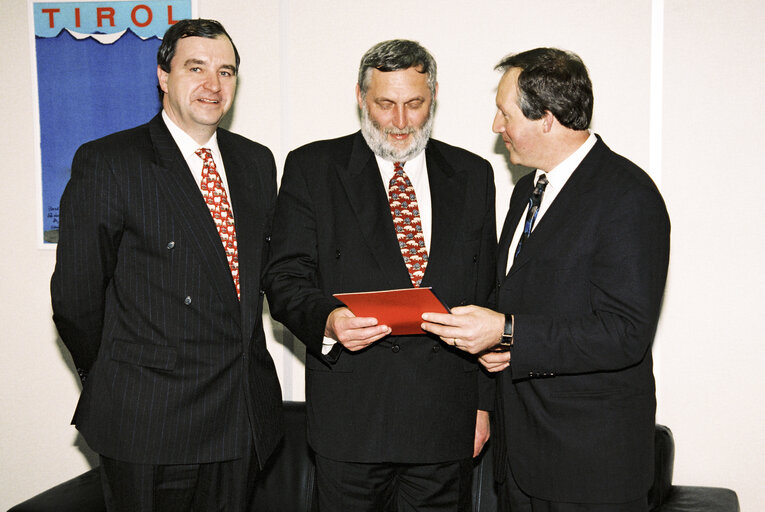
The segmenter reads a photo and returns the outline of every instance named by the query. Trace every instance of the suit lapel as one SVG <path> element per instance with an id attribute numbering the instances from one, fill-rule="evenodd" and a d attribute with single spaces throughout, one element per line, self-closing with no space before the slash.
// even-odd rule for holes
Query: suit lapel
<path id="1" fill-rule="evenodd" d="M 338 174 L 346 193 L 365 240 L 377 261 L 381 272 L 391 288 L 404 288 L 411 287 L 411 282 L 396 239 L 386 191 L 373 153 L 359 131 L 354 139 L 350 158 L 347 167 L 338 164 Z"/>
<path id="2" fill-rule="evenodd" d="M 497 277 L 500 282 L 504 279 L 507 274 L 507 267 L 508 259 L 513 257 L 509 254 L 510 248 L 515 231 L 522 216 L 525 215 L 528 205 L 528 198 L 531 194 L 533 190 L 533 181 L 534 171 L 520 179 L 513 191 L 509 207 L 500 237 L 498 247 L 499 253 L 497 259 Z"/>
<path id="3" fill-rule="evenodd" d="M 262 266 L 262 247 L 264 235 L 261 221 L 266 218 L 266 199 L 263 194 L 268 187 L 261 180 L 269 174 L 266 170 L 258 168 L 259 162 L 244 158 L 227 131 L 218 130 L 218 143 L 224 162 L 236 227 L 241 297 L 240 306 L 242 313 L 242 332 L 248 337 L 256 320 L 254 315 L 245 313 L 257 310 L 260 288 L 260 270 Z"/>
<path id="4" fill-rule="evenodd" d="M 159 114 L 149 124 L 150 135 L 154 145 L 157 164 L 154 175 L 159 185 L 159 189 L 165 194 L 165 201 L 171 205 L 170 209 L 175 212 L 179 225 L 183 227 L 198 253 L 203 264 L 203 269 L 210 273 L 210 280 L 214 285 L 222 301 L 231 307 L 232 313 L 238 315 L 238 303 L 226 256 L 215 224 L 187 164 Z"/>
<path id="5" fill-rule="evenodd" d="M 604 144 L 600 139 L 574 171 L 533 231 L 530 237 L 524 242 L 522 251 L 510 269 L 508 276 L 515 272 L 546 249 L 547 244 L 555 239 L 555 235 L 564 231 L 568 223 L 575 222 L 582 208 L 591 201 L 597 201 L 597 197 L 588 198 L 585 196 L 593 190 L 592 184 L 593 175 L 605 148 Z M 528 194 L 533 190 L 530 188 Z"/>
<path id="6" fill-rule="evenodd" d="M 428 263 L 423 280 L 422 286 L 430 286 L 434 282 L 442 282 L 438 277 L 441 269 L 448 273 L 450 255 L 455 253 L 454 246 L 458 241 L 454 234 L 462 223 L 465 209 L 465 173 L 459 173 L 444 159 L 442 155 L 433 145 L 429 143 L 426 149 L 426 161 L 431 197 L 432 220 L 430 249 Z"/>

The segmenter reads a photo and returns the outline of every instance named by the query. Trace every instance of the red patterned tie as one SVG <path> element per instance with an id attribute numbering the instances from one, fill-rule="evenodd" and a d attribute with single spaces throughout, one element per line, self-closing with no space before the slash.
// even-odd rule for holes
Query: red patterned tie
<path id="1" fill-rule="evenodd" d="M 196 153 L 203 161 L 201 187 L 202 193 L 217 227 L 226 255 L 236 289 L 238 298 L 240 298 L 240 291 L 236 234 L 234 220 L 226 192 L 223 186 L 210 150 L 206 148 L 199 148 Z"/>
<path id="2" fill-rule="evenodd" d="M 388 192 L 391 213 L 400 249 L 410 275 L 411 281 L 414 287 L 419 287 L 423 278 L 428 259 L 428 255 L 423 234 L 418 204 L 415 191 L 403 168 L 404 163 L 394 162 L 394 174 L 390 181 Z"/>

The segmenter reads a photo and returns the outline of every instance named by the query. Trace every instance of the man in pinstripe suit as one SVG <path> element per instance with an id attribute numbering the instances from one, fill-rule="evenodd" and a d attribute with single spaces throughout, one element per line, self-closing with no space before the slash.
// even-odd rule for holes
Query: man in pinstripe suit
<path id="1" fill-rule="evenodd" d="M 268 148 L 217 127 L 233 101 L 240 57 L 223 26 L 213 20 L 184 20 L 169 28 L 158 51 L 158 77 L 163 110 L 147 124 L 82 145 L 74 157 L 71 177 L 61 201 L 57 262 L 51 285 L 54 320 L 84 383 L 73 421 L 92 449 L 100 454 L 102 482 L 109 511 L 247 510 L 254 478 L 277 444 L 281 434 L 281 393 L 272 360 L 266 349 L 261 317 L 263 296 L 260 283 L 276 190 L 274 160 Z M 228 236 L 221 235 L 212 217 L 233 217 L 236 243 L 224 250 Z M 200 189 L 215 184 L 215 201 Z"/>

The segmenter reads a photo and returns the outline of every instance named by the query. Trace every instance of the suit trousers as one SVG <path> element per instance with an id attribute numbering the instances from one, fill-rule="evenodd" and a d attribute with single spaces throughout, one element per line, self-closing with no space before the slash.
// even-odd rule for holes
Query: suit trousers
<path id="1" fill-rule="evenodd" d="M 198 464 L 178 464 L 164 465 L 136 464 L 100 456 L 100 471 L 107 512 L 204 512 L 221 511 L 248 512 L 258 471 L 258 463 L 254 452 L 250 451 L 250 455 L 235 460 Z"/>
<path id="2" fill-rule="evenodd" d="M 472 459 L 436 464 L 368 463 L 343 462 L 326 458 L 316 454 L 316 460 L 319 512 L 471 512 Z"/>
<path id="3" fill-rule="evenodd" d="M 571 503 L 547 501 L 527 495 L 518 486 L 508 464 L 505 480 L 499 485 L 498 494 L 498 512 L 648 512 L 647 495 L 637 500 L 623 503 Z"/>

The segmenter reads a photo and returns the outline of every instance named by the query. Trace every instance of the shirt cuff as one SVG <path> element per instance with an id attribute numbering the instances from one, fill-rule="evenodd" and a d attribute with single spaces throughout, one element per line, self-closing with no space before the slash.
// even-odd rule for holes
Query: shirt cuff
<path id="1" fill-rule="evenodd" d="M 328 355 L 329 353 L 337 342 L 337 341 L 333 339 L 328 337 L 324 337 L 323 340 L 322 345 L 322 349 L 321 351 L 324 356 Z"/>

